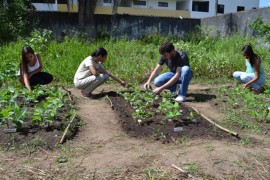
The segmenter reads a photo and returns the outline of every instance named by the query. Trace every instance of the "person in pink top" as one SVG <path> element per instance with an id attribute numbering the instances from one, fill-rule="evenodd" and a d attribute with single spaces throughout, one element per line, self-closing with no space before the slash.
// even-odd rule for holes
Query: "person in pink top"
<path id="1" fill-rule="evenodd" d="M 53 76 L 50 74 L 46 72 L 42 72 L 43 67 L 41 59 L 40 54 L 34 52 L 34 50 L 29 46 L 24 46 L 22 49 L 22 56 L 19 69 L 20 69 L 18 74 L 19 76 L 19 80 L 21 83 L 21 84 L 25 86 L 31 91 L 33 86 L 40 84 L 41 85 L 49 84 L 53 79 Z"/>

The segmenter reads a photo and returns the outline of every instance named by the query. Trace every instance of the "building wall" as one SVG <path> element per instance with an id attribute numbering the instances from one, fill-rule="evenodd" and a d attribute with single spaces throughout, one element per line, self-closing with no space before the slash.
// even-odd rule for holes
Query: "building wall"
<path id="1" fill-rule="evenodd" d="M 216 3 L 224 5 L 224 14 L 228 13 L 237 12 L 237 6 L 244 6 L 246 11 L 248 10 L 259 7 L 259 0 L 209 0 L 209 12 L 204 12 L 192 11 L 192 6 L 193 2 L 203 2 L 208 1 L 206 0 L 146 0 L 146 6 L 137 6 L 130 2 L 130 7 L 123 7 L 119 6 L 117 9 L 120 14 L 140 15 L 147 16 L 175 17 L 181 16 L 187 18 L 198 18 L 198 19 L 202 18 L 211 17 L 216 15 Z M 70 3 L 69 10 L 67 4 L 57 4 L 57 0 L 55 0 L 55 4 L 41 3 L 32 3 L 38 11 L 48 11 L 71 12 L 78 12 L 78 0 L 69 0 Z M 103 3 L 103 0 L 98 0 L 98 7 L 95 13 L 98 14 L 110 14 L 113 12 L 108 8 L 113 6 L 113 3 Z M 168 7 L 159 7 L 157 2 L 168 2 Z"/>
<path id="2" fill-rule="evenodd" d="M 176 10 L 176 0 L 148 0 L 148 8 L 155 9 L 159 9 L 172 10 Z M 168 7 L 160 7 L 158 6 L 158 2 L 168 2 Z"/>
<path id="3" fill-rule="evenodd" d="M 53 4 L 45 3 L 47 4 L 43 3 L 32 3 L 35 8 L 39 11 L 57 11 L 57 4 Z"/>
<path id="4" fill-rule="evenodd" d="M 96 27 L 98 31 L 113 37 L 114 38 L 119 38 L 126 37 L 130 39 L 137 39 L 143 36 L 146 36 L 154 33 L 164 35 L 170 35 L 174 37 L 182 37 L 188 34 L 196 31 L 195 26 L 200 25 L 200 20 L 192 19 L 185 19 L 166 17 L 135 16 L 125 15 L 97 15 L 96 13 L 95 18 Z M 78 26 L 78 17 L 77 13 L 57 12 L 37 12 L 34 14 L 34 18 L 39 18 L 41 23 L 41 28 L 51 29 L 57 37 L 61 37 L 63 34 L 73 36 L 75 31 L 79 31 Z M 91 33 L 89 32 L 82 32 L 85 34 Z"/>
<path id="5" fill-rule="evenodd" d="M 255 9 L 247 11 L 244 11 L 236 13 L 230 13 L 218 16 L 201 19 L 201 26 L 208 27 L 212 27 L 210 33 L 211 34 L 215 36 L 217 35 L 221 36 L 225 36 L 230 35 L 235 32 L 236 32 L 244 36 L 249 36 L 253 35 L 253 31 L 250 29 L 249 25 L 254 22 L 257 18 L 258 17 L 262 17 L 263 21 L 269 23 L 270 21 L 270 8 L 262 8 L 258 9 Z"/>
<path id="6" fill-rule="evenodd" d="M 184 18 L 190 18 L 190 12 L 188 11 L 175 10 L 176 8 L 175 2 L 174 4 L 174 10 L 164 9 L 156 9 L 142 8 L 122 7 L 117 7 L 117 9 L 116 13 L 119 14 L 126 14 L 140 16 L 150 16 L 169 17 L 176 17 L 178 18 L 180 16 Z M 66 4 L 58 4 L 58 6 L 57 7 L 59 12 L 72 12 L 78 12 L 78 5 L 74 3 L 75 4 L 71 4 L 70 7 L 69 11 L 68 10 L 68 8 Z M 95 14 L 101 14 L 106 15 L 104 14 L 111 15 L 113 12 L 113 7 L 111 6 L 97 6 L 95 10 Z M 153 5 L 157 6 L 157 0 L 155 4 L 152 1 Z M 171 9 L 173 4 L 171 0 Z M 156 1 L 155 0 L 151 0 L 154 1 Z"/>
<path id="7" fill-rule="evenodd" d="M 225 5 L 224 13 L 228 13 L 237 12 L 237 6 L 244 6 L 245 8 L 245 10 L 249 10 L 254 8 L 258 8 L 259 6 L 259 0 L 236 0 L 238 1 L 232 0 L 218 0 L 218 4 L 222 4 Z"/>
<path id="8" fill-rule="evenodd" d="M 192 4 L 190 6 L 189 10 L 193 12 L 191 12 L 191 18 L 202 18 L 211 17 L 216 15 L 216 3 L 224 5 L 224 14 L 228 13 L 237 12 L 237 6 L 244 6 L 245 8 L 245 10 L 250 10 L 254 8 L 259 8 L 259 0 L 209 0 L 209 12 L 198 12 L 192 11 Z M 204 0 L 190 0 L 193 1 L 206 1 Z"/>
<path id="9" fill-rule="evenodd" d="M 115 38 L 127 37 L 131 39 L 136 39 L 146 35 L 156 33 L 164 35 L 171 35 L 175 37 L 182 37 L 190 33 L 196 32 L 196 25 L 200 25 L 203 27 L 211 27 L 211 31 L 210 34 L 222 36 L 226 36 L 236 32 L 244 36 L 251 36 L 254 32 L 249 27 L 250 24 L 255 21 L 257 17 L 261 16 L 264 22 L 270 22 L 270 8 L 262 8 L 235 13 L 230 13 L 223 15 L 201 19 L 187 19 L 159 17 L 141 16 L 119 15 L 95 15 L 97 30 Z M 42 28 L 51 29 L 57 37 L 61 37 L 63 35 L 74 35 L 74 31 L 78 31 L 78 18 L 77 13 L 45 12 L 37 12 L 33 14 L 33 18 L 38 18 Z M 85 32 L 86 35 L 89 32 Z"/>

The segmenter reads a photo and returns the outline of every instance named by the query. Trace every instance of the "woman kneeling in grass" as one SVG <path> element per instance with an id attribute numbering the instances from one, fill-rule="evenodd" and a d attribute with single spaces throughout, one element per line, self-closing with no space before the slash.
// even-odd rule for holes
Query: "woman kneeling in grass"
<path id="1" fill-rule="evenodd" d="M 26 46 L 22 48 L 22 58 L 20 64 L 20 69 L 18 75 L 20 76 L 19 78 L 20 82 L 24 85 L 31 91 L 33 86 L 40 84 L 41 85 L 49 84 L 53 79 L 53 76 L 50 74 L 46 72 L 42 72 L 43 67 L 41 59 L 40 54 L 36 53 L 36 55 L 34 51 L 30 46 Z"/>
<path id="2" fill-rule="evenodd" d="M 107 51 L 103 48 L 98 48 L 89 56 L 84 59 L 79 66 L 76 72 L 74 79 L 74 83 L 76 88 L 80 89 L 83 96 L 88 97 L 95 97 L 92 93 L 92 91 L 102 84 L 106 81 L 107 81 L 109 77 L 117 81 L 122 85 L 125 86 L 126 83 L 120 79 L 115 76 L 104 68 L 101 63 L 105 62 L 107 58 Z"/>
<path id="3" fill-rule="evenodd" d="M 260 57 L 256 54 L 253 51 L 252 47 L 249 45 L 245 45 L 242 50 L 242 54 L 244 57 L 245 58 L 246 70 L 245 72 L 237 71 L 233 73 L 233 77 L 245 85 L 243 85 L 244 90 L 246 88 L 252 88 L 254 93 L 254 94 L 258 94 L 262 92 L 262 86 L 266 79 L 265 73 L 263 67 L 262 68 L 262 63 Z"/>

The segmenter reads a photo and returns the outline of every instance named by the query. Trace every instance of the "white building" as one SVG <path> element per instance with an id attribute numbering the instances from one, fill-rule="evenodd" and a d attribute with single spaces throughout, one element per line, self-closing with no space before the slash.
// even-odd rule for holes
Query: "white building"
<path id="1" fill-rule="evenodd" d="M 259 8 L 259 0 L 140 0 L 135 3 L 131 0 L 115 0 L 118 2 L 117 11 L 115 9 L 114 4 L 114 0 L 98 0 L 97 8 L 96 9 L 95 14 L 126 14 L 142 16 L 150 16 L 173 17 L 177 17 L 181 16 L 184 18 L 202 18 L 209 17 L 217 15 L 242 11 Z M 77 12 L 78 10 L 78 0 L 68 0 L 72 5 L 67 8 L 66 0 L 32 0 L 33 5 L 35 6 L 38 11 L 55 11 L 68 12 L 66 11 Z"/>

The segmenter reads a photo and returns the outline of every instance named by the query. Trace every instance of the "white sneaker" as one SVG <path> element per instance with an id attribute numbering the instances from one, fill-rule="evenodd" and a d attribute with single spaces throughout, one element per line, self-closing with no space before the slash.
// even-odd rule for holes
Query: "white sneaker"
<path id="1" fill-rule="evenodd" d="M 181 95 L 178 95 L 175 100 L 175 101 L 180 103 L 185 101 L 186 99 L 186 97 Z"/>

